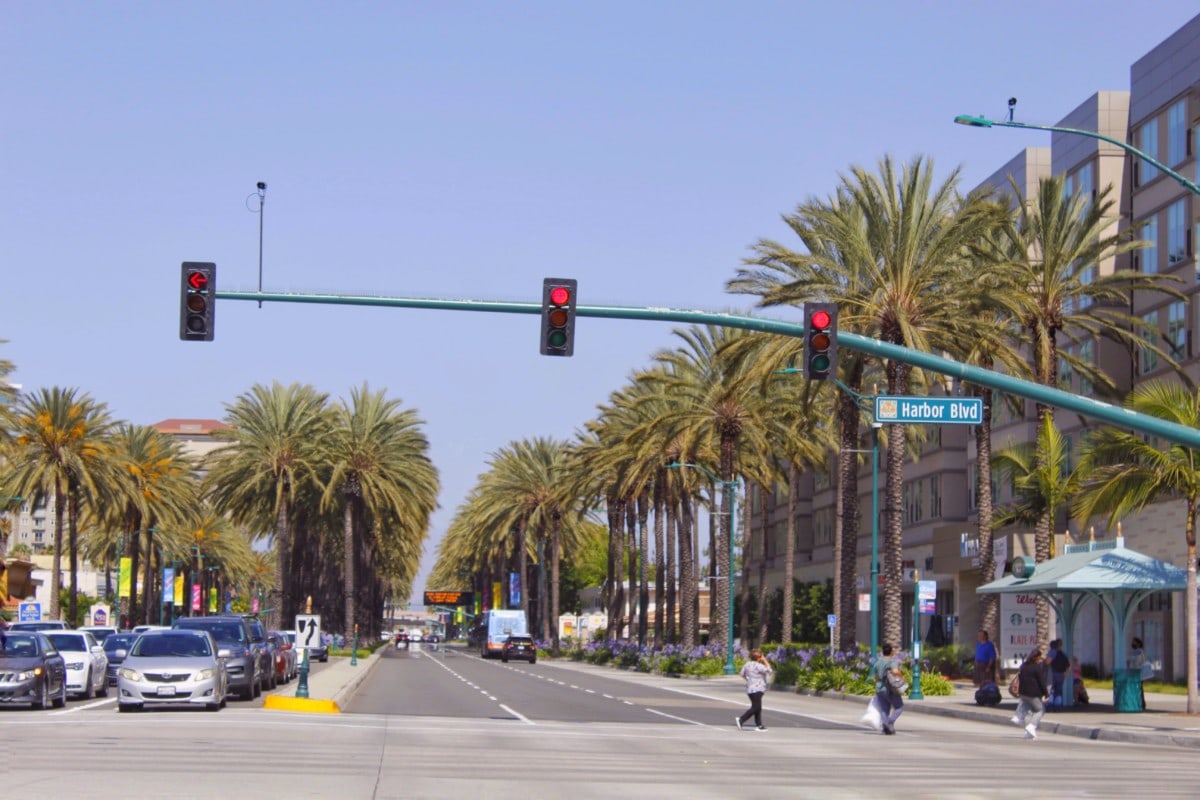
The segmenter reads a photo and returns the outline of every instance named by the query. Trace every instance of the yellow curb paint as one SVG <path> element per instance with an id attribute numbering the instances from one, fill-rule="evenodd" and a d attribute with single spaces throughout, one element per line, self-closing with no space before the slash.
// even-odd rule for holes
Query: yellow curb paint
<path id="1" fill-rule="evenodd" d="M 335 714 L 340 713 L 340 708 L 334 701 L 325 699 L 314 699 L 290 697 L 275 695 L 266 697 L 263 708 L 273 710 L 316 713 L 330 713 Z"/>

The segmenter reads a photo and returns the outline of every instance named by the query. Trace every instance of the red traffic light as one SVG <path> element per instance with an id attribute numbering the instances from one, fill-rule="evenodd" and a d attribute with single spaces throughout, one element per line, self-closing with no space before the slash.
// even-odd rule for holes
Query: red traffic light
<path id="1" fill-rule="evenodd" d="M 819 329 L 827 329 L 830 325 L 832 321 L 832 317 L 827 311 L 821 310 L 817 310 L 812 313 L 810 321 L 810 325 L 814 328 Z"/>
<path id="2" fill-rule="evenodd" d="M 558 306 L 568 305 L 570 298 L 570 292 L 568 288 L 564 286 L 556 286 L 550 290 L 549 297 L 551 303 Z M 558 324 L 565 324 L 565 319 L 563 323 L 555 323 Z"/>
<path id="3" fill-rule="evenodd" d="M 191 271 L 187 278 L 188 285 L 193 289 L 198 291 L 206 288 L 210 279 L 206 272 L 198 271 Z"/>

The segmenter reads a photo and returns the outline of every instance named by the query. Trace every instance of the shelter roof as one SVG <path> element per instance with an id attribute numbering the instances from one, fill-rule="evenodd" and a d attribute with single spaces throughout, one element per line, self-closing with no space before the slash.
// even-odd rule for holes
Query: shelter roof
<path id="1" fill-rule="evenodd" d="M 1149 591 L 1183 591 L 1186 587 L 1186 571 L 1179 567 L 1126 548 L 1122 536 L 1113 540 L 1068 546 L 1063 555 L 1037 564 L 1032 575 L 1024 579 L 1009 575 L 980 587 L 977 593 L 994 594 L 1029 592 L 1061 593 L 1066 592 Z"/>

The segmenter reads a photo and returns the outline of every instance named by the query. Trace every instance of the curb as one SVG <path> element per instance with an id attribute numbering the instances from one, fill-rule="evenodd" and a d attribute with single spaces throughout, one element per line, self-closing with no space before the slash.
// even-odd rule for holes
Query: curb
<path id="1" fill-rule="evenodd" d="M 354 668 L 356 671 L 351 678 L 333 695 L 332 702 L 336 705 L 344 704 L 346 700 L 368 676 L 373 669 L 380 661 L 380 652 L 385 648 L 378 648 L 367 657 L 365 665 L 360 661 Z"/>
<path id="2" fill-rule="evenodd" d="M 340 706 L 332 700 L 300 698 L 277 695 L 271 695 L 265 699 L 263 707 L 266 710 L 297 712 L 340 714 Z"/>

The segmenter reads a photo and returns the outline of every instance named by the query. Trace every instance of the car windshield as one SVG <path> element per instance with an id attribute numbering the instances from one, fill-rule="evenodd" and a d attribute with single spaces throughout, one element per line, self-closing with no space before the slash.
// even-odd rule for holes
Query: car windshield
<path id="1" fill-rule="evenodd" d="M 48 633 L 47 636 L 59 651 L 82 652 L 86 650 L 84 637 L 76 634 Z"/>
<path id="2" fill-rule="evenodd" d="M 39 649 L 37 641 L 34 636 L 9 633 L 0 637 L 0 642 L 4 656 L 14 658 L 27 658 L 39 656 Z"/>
<path id="3" fill-rule="evenodd" d="M 207 639 L 201 636 L 182 634 L 142 635 L 135 644 L 131 655 L 141 657 L 204 657 L 212 655 Z"/>
<path id="4" fill-rule="evenodd" d="M 182 628 L 205 630 L 212 634 L 213 638 L 221 642 L 245 643 L 246 639 L 244 626 L 234 622 L 189 622 L 179 625 Z"/>
<path id="5" fill-rule="evenodd" d="M 106 638 L 104 642 L 104 649 L 110 653 L 120 649 L 128 650 L 133 643 L 138 637 L 132 634 L 115 634 Z"/>

